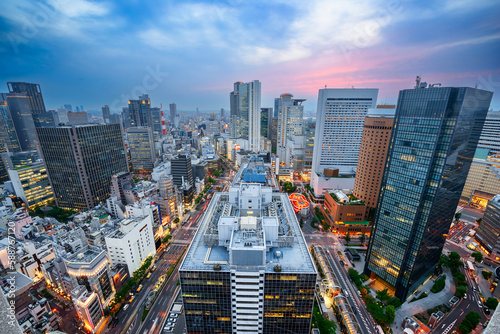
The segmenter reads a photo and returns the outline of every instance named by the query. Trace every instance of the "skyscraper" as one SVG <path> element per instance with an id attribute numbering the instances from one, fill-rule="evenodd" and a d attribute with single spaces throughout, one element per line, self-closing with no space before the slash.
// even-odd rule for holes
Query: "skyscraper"
<path id="1" fill-rule="evenodd" d="M 8 93 L 6 96 L 7 105 L 15 128 L 22 151 L 36 149 L 38 142 L 35 126 L 31 110 L 29 104 L 29 99 L 26 93 Z"/>
<path id="2" fill-rule="evenodd" d="M 152 126 L 153 122 L 151 112 L 151 104 L 150 99 L 147 94 L 143 94 L 136 100 L 128 100 L 128 112 L 127 116 L 125 120 L 125 128 L 143 126 Z"/>
<path id="3" fill-rule="evenodd" d="M 272 108 L 261 108 L 261 137 L 267 138 L 269 133 L 269 123 L 271 119 L 270 117 L 272 117 Z"/>
<path id="4" fill-rule="evenodd" d="M 110 194 L 110 185 L 111 177 L 115 174 L 128 171 L 128 167 L 120 124 L 100 124 L 98 125 L 66 126 L 49 128 L 37 128 L 41 149 L 56 201 L 57 207 L 85 210 L 91 209 L 101 202 L 105 201 Z"/>
<path id="5" fill-rule="evenodd" d="M 243 148 L 255 152 L 259 152 L 260 148 L 261 126 L 261 83 L 257 80 L 246 83 L 236 82 L 234 85 L 234 91 L 230 93 L 231 117 L 231 124 L 235 137 L 243 139 L 245 144 Z"/>
<path id="6" fill-rule="evenodd" d="M 47 175 L 46 168 L 43 162 L 36 162 L 30 165 L 14 169 L 9 169 L 8 171 L 10 179 L 16 195 L 17 197 L 21 198 L 28 208 L 32 209 L 37 206 L 42 206 L 47 204 L 55 198 Z"/>
<path id="7" fill-rule="evenodd" d="M 83 111 L 79 111 L 81 112 L 68 112 L 67 114 L 68 120 L 68 124 L 71 125 L 80 125 L 87 124 L 89 123 L 88 118 L 87 112 Z"/>
<path id="8" fill-rule="evenodd" d="M 20 151 L 20 146 L 15 127 L 8 107 L 7 102 L 0 99 L 0 152 L 4 152 L 7 148 L 11 152 L 16 152 Z"/>
<path id="9" fill-rule="evenodd" d="M 171 173 L 173 177 L 173 181 L 175 185 L 178 189 L 182 189 L 183 181 L 194 187 L 194 183 L 193 172 L 191 162 L 191 157 L 184 154 L 180 154 L 171 160 Z"/>
<path id="10" fill-rule="evenodd" d="M 150 127 L 135 127 L 127 129 L 127 134 L 128 144 L 130 151 L 132 167 L 135 171 L 143 171 L 152 172 L 153 170 L 155 158 L 155 153 L 153 133 Z"/>
<path id="11" fill-rule="evenodd" d="M 484 215 L 476 234 L 475 238 L 491 257 L 497 260 L 500 258 L 500 195 L 496 194 L 488 203 Z"/>
<path id="12" fill-rule="evenodd" d="M 222 120 L 226 119 L 225 118 L 225 109 L 223 108 L 221 108 L 220 115 Z"/>
<path id="13" fill-rule="evenodd" d="M 173 103 L 169 105 L 170 111 L 170 119 L 172 124 L 174 124 L 174 121 L 177 114 L 177 107 L 175 103 Z"/>
<path id="14" fill-rule="evenodd" d="M 418 79 L 415 89 L 402 90 L 399 94 L 390 145 L 382 182 L 381 192 L 379 196 L 374 225 L 366 259 L 365 274 L 379 277 L 394 287 L 396 296 L 403 300 L 420 286 L 433 272 L 438 261 L 464 185 L 476 148 L 493 93 L 473 88 L 429 87 Z"/>
<path id="15" fill-rule="evenodd" d="M 360 147 L 358 164 L 353 191 L 354 196 L 365 202 L 368 208 L 375 208 L 377 204 L 381 183 L 393 126 L 395 109 L 395 105 L 387 106 L 384 105 L 368 111 L 365 118 L 362 138 Z"/>
<path id="16" fill-rule="evenodd" d="M 103 119 L 104 123 L 108 124 L 109 123 L 110 115 L 110 110 L 108 105 L 106 105 L 102 107 L 102 111 Z"/>
<path id="17" fill-rule="evenodd" d="M 39 84 L 28 83 L 22 82 L 6 82 L 10 93 L 17 94 L 26 94 L 34 123 L 36 127 L 55 126 L 57 122 L 57 118 L 54 118 L 54 113 L 48 112 L 46 110 L 43 98 Z"/>
<path id="18" fill-rule="evenodd" d="M 161 115 L 161 111 L 159 107 L 152 107 L 151 109 L 151 113 L 152 125 L 149 127 L 151 127 L 153 132 L 161 133 L 162 131 Z"/>
<path id="19" fill-rule="evenodd" d="M 193 333 L 309 333 L 310 331 L 317 273 L 292 206 L 286 194 L 274 193 L 271 188 L 265 187 L 258 183 L 243 183 L 236 187 L 231 187 L 228 193 L 216 193 L 205 212 L 199 228 L 179 268 L 180 285 L 182 289 L 187 331 Z"/>
<path id="20" fill-rule="evenodd" d="M 311 185 L 314 189 L 316 196 L 322 195 L 325 189 L 352 189 L 354 182 L 354 178 L 327 178 L 324 174 L 324 169 L 338 169 L 340 175 L 353 176 L 357 168 L 359 150 L 363 128 L 364 118 L 368 109 L 376 107 L 378 89 L 320 89 L 318 99 L 316 118 L 315 142 L 311 170 Z"/>
<path id="21" fill-rule="evenodd" d="M 29 107 L 33 114 L 38 114 L 47 112 L 45 107 L 44 102 L 39 84 L 28 83 L 22 82 L 7 82 L 8 90 L 9 88 L 9 93 L 17 93 L 26 94 L 28 98 Z"/>
<path id="22" fill-rule="evenodd" d="M 277 154 L 281 161 L 285 160 L 287 140 L 289 136 L 296 135 L 303 135 L 303 107 L 302 102 L 307 101 L 304 99 L 293 99 L 293 95 L 288 93 L 283 93 L 280 97 L 275 99 L 275 108 L 278 112 L 277 142 Z"/>

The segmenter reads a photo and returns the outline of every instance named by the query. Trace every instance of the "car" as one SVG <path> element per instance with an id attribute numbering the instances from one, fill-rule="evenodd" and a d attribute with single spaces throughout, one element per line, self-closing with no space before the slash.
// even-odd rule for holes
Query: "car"
<path id="1" fill-rule="evenodd" d="M 357 310 L 354 308 L 353 310 L 354 314 L 357 314 Z"/>
<path id="2" fill-rule="evenodd" d="M 483 305 L 481 301 L 479 299 L 478 301 L 478 305 L 481 309 L 483 306 Z"/>
<path id="3" fill-rule="evenodd" d="M 464 299 L 467 299 L 467 294 L 465 293 L 464 295 Z"/>
<path id="4" fill-rule="evenodd" d="M 177 319 L 178 318 L 172 318 L 172 317 L 168 319 L 168 323 L 169 322 L 175 323 Z"/>
<path id="5" fill-rule="evenodd" d="M 129 303 L 133 303 L 131 302 L 133 301 L 135 297 L 133 296 L 129 299 Z"/>
<path id="6" fill-rule="evenodd" d="M 136 291 L 137 293 L 140 292 L 143 286 L 142 284 L 140 285 L 139 286 Z"/>
<path id="7" fill-rule="evenodd" d="M 130 304 L 126 304 L 123 308 L 124 311 L 127 310 Z"/>
<path id="8" fill-rule="evenodd" d="M 170 317 L 177 318 L 178 318 L 179 315 L 176 313 L 170 313 Z"/>
<path id="9" fill-rule="evenodd" d="M 164 327 L 164 332 L 168 333 L 173 331 L 173 327 L 169 326 L 165 326 L 167 327 Z"/>
<path id="10" fill-rule="evenodd" d="M 146 279 L 149 279 L 151 275 L 151 273 L 148 273 L 146 277 Z"/>

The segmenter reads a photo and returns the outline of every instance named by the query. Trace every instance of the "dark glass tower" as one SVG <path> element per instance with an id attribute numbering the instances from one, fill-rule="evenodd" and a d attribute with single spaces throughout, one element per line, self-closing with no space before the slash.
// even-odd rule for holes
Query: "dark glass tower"
<path id="1" fill-rule="evenodd" d="M 175 158 L 171 160 L 171 167 L 172 171 L 171 173 L 173 177 L 174 183 L 180 190 L 183 184 L 183 180 L 194 188 L 194 181 L 192 168 L 191 161 L 191 157 L 181 154 Z"/>
<path id="2" fill-rule="evenodd" d="M 273 108 L 260 108 L 260 135 L 265 138 L 267 138 L 269 129 L 269 121 L 270 117 L 273 112 Z"/>
<path id="3" fill-rule="evenodd" d="M 145 126 L 153 127 L 153 122 L 152 118 L 151 109 L 150 99 L 147 94 L 143 94 L 136 100 L 128 100 L 128 114 L 124 124 L 126 128 L 132 127 Z"/>
<path id="4" fill-rule="evenodd" d="M 493 93 L 482 90 L 470 88 L 435 87 L 425 88 L 426 84 L 417 84 L 416 88 L 400 91 L 392 135 L 377 208 L 376 216 L 366 260 L 365 274 L 377 276 L 395 287 L 395 295 L 403 300 L 432 274 L 438 261 L 462 191 L 476 148 Z"/>
<path id="5" fill-rule="evenodd" d="M 33 114 L 39 114 L 46 113 L 46 109 L 44 103 L 44 102 L 39 84 L 28 83 L 22 82 L 7 82 L 8 90 L 9 88 L 9 93 L 24 93 L 27 95 L 30 109 Z"/>
<path id="6" fill-rule="evenodd" d="M 29 104 L 29 99 L 26 93 L 8 93 L 6 96 L 7 105 L 15 128 L 22 151 L 24 151 L 36 149 L 38 142 L 35 126 L 31 110 Z"/>
<path id="7" fill-rule="evenodd" d="M 120 172 L 128 172 L 128 167 L 120 124 L 68 126 L 47 128 L 37 128 L 41 149 L 51 184 L 53 189 L 56 202 L 59 207 L 83 210 L 91 209 L 101 202 L 106 200 L 110 194 L 111 177 Z"/>

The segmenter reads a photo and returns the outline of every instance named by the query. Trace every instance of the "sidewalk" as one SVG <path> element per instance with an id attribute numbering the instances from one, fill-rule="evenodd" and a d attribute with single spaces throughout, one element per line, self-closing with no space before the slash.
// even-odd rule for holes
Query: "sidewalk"
<path id="1" fill-rule="evenodd" d="M 448 268 L 444 268 L 443 272 L 446 276 L 445 288 L 440 293 L 432 293 L 430 290 L 434 284 L 434 280 L 429 280 L 418 289 L 420 293 L 427 292 L 428 297 L 409 303 L 414 297 L 412 294 L 400 308 L 396 310 L 396 315 L 395 320 L 391 327 L 394 333 L 402 333 L 401 327 L 404 317 L 408 316 L 412 316 L 419 313 L 442 304 L 447 304 L 455 292 L 452 273 Z"/>

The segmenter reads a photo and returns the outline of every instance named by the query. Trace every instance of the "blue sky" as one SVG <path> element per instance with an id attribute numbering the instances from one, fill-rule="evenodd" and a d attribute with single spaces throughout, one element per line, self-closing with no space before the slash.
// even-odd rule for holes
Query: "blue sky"
<path id="1" fill-rule="evenodd" d="M 284 92 L 291 92 L 298 98 L 307 98 L 306 110 L 315 110 L 318 88 L 329 87 L 379 88 L 379 102 L 395 103 L 400 89 L 413 87 L 415 75 L 421 75 L 424 81 L 451 86 L 471 86 L 496 91 L 491 108 L 500 109 L 500 2 L 491 0 L 469 1 L 458 0 L 426 1 L 371 0 L 345 1 L 324 0 L 254 1 L 232 0 L 210 1 L 173 1 L 5 0 L 0 13 L 0 53 L 2 61 L 0 76 L 1 81 L 23 81 L 40 83 L 47 108 L 54 109 L 64 104 L 83 105 L 87 110 L 98 109 L 106 103 L 115 111 L 126 105 L 126 99 L 144 93 L 149 93 L 153 105 L 177 103 L 179 110 L 216 110 L 229 107 L 229 95 L 234 81 L 262 81 L 262 106 L 272 106 L 273 98 Z"/>

